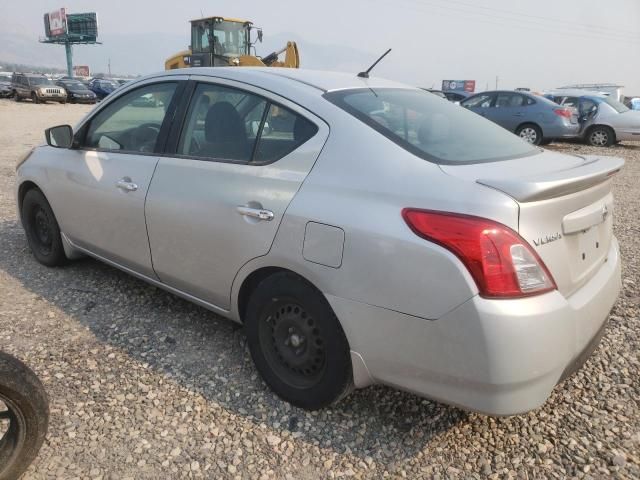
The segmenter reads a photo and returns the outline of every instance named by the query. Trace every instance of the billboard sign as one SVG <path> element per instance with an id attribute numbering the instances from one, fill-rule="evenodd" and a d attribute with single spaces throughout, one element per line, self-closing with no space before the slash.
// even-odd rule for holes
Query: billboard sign
<path id="1" fill-rule="evenodd" d="M 67 34 L 67 29 L 66 8 L 61 8 L 48 14 L 48 36 L 53 37 L 61 36 Z"/>
<path id="2" fill-rule="evenodd" d="M 78 65 L 73 67 L 74 69 L 74 76 L 85 77 L 89 77 L 90 75 L 90 71 L 89 66 L 85 65 Z"/>
<path id="3" fill-rule="evenodd" d="M 71 38 L 86 41 L 96 41 L 98 34 L 98 26 L 97 15 L 94 11 L 87 13 L 79 13 L 67 14 L 67 26 L 68 34 Z"/>
<path id="4" fill-rule="evenodd" d="M 442 91 L 462 91 L 471 93 L 475 92 L 476 83 L 475 80 L 444 80 L 442 83 Z"/>

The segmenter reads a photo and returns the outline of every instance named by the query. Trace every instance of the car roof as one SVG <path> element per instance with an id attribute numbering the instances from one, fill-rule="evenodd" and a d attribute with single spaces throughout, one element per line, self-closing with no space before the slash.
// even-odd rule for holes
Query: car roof
<path id="1" fill-rule="evenodd" d="M 544 95 L 548 95 L 562 97 L 582 97 L 605 99 L 607 96 L 599 92 L 594 92 L 582 90 L 577 90 L 563 89 L 561 90 L 556 90 L 545 92 Z"/>
<path id="2" fill-rule="evenodd" d="M 197 67 L 172 70 L 144 77 L 139 80 L 170 74 L 183 75 L 198 75 L 216 77 L 242 81 L 261 83 L 266 80 L 284 85 L 294 82 L 311 87 L 324 93 L 338 90 L 358 88 L 391 88 L 418 89 L 416 87 L 376 77 L 364 78 L 358 77 L 356 73 L 348 73 L 302 69 L 270 67 L 253 67 L 249 68 L 227 67 Z"/>

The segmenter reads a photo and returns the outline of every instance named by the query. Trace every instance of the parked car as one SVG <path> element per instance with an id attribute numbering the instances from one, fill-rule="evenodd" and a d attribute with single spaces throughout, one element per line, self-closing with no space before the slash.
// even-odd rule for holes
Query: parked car
<path id="1" fill-rule="evenodd" d="M 524 92 L 504 91 L 490 91 L 477 94 L 468 98 L 459 104 L 464 107 L 494 122 L 517 135 L 527 142 L 536 145 L 547 144 L 555 139 L 574 138 L 579 135 L 578 115 L 575 109 L 562 107 L 543 97 Z"/>
<path id="2" fill-rule="evenodd" d="M 44 75 L 23 73 L 14 73 L 11 84 L 15 100 L 19 102 L 24 99 L 30 99 L 35 103 L 46 103 L 46 101 L 54 101 L 65 104 L 67 100 L 67 95 L 65 89 L 55 85 L 53 81 Z"/>
<path id="3" fill-rule="evenodd" d="M 626 140 L 631 141 L 640 141 L 640 111 L 634 111 L 612 97 L 594 93 L 585 93 L 581 91 L 571 91 L 562 90 L 546 93 L 545 96 L 560 105 L 575 107 L 579 113 L 580 135 L 584 142 L 593 146 L 606 147 L 618 142 Z"/>
<path id="4" fill-rule="evenodd" d="M 114 91 L 119 87 L 118 83 L 114 81 L 105 79 L 93 79 L 89 84 L 89 89 L 96 95 L 98 100 L 102 100 Z"/>
<path id="5" fill-rule="evenodd" d="M 13 89 L 10 81 L 0 80 L 0 98 L 8 98 L 13 96 Z"/>
<path id="6" fill-rule="evenodd" d="M 625 163 L 617 158 L 566 155 L 537 148 L 478 116 L 422 90 L 379 79 L 327 72 L 205 68 L 197 70 L 173 70 L 139 79 L 117 90 L 79 123 L 75 131 L 66 124 L 46 130 L 47 145 L 37 147 L 17 166 L 16 198 L 27 241 L 37 261 L 52 267 L 87 254 L 244 325 L 251 354 L 265 382 L 282 398 L 311 410 L 333 404 L 355 388 L 380 382 L 461 407 L 494 415 L 516 414 L 538 407 L 548 398 L 554 386 L 582 364 L 597 345 L 621 287 L 621 262 L 612 227 L 612 177 Z M 129 107 L 144 95 L 151 95 L 165 106 L 142 110 Z"/>
<path id="7" fill-rule="evenodd" d="M 86 103 L 95 104 L 97 100 L 96 94 L 87 88 L 84 84 L 77 80 L 71 79 L 61 79 L 56 82 L 56 84 L 64 88 L 67 92 L 67 98 L 70 103 Z"/>

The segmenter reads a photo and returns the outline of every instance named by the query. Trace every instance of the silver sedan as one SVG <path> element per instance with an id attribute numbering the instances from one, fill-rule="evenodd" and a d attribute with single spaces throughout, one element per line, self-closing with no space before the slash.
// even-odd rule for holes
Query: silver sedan
<path id="1" fill-rule="evenodd" d="M 596 92 L 586 93 L 582 91 L 568 90 L 563 90 L 545 93 L 546 97 L 563 106 L 576 108 L 579 113 L 580 135 L 584 142 L 593 146 L 602 147 L 607 147 L 621 141 L 640 141 L 640 111 L 632 110 L 622 103 L 611 97 L 600 94 Z"/>
<path id="2" fill-rule="evenodd" d="M 612 177 L 624 164 L 617 158 L 568 156 L 536 148 L 485 119 L 422 90 L 387 81 L 334 73 L 250 68 L 191 69 L 148 76 L 125 85 L 88 114 L 76 127 L 56 126 L 46 132 L 47 142 L 22 159 L 17 169 L 17 206 L 34 258 L 50 267 L 87 254 L 243 325 L 253 359 L 266 384 L 287 401 L 308 409 L 322 408 L 345 397 L 353 388 L 382 383 L 465 408 L 495 415 L 515 414 L 536 408 L 547 399 L 555 385 L 581 365 L 597 345 L 620 288 L 620 259 L 612 228 Z M 140 98 L 154 100 L 140 109 Z"/>

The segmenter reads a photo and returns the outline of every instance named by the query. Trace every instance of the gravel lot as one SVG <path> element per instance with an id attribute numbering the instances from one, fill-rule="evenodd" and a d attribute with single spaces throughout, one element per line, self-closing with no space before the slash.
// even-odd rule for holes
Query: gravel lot
<path id="1" fill-rule="evenodd" d="M 222 478 L 307 479 L 348 477 L 363 478 L 640 478 L 640 320 L 640 144 L 625 144 L 605 151 L 567 143 L 551 147 L 562 151 L 618 155 L 627 159 L 625 170 L 615 178 L 615 228 L 624 259 L 624 287 L 602 344 L 580 372 L 556 389 L 545 407 L 523 416 L 495 419 L 465 412 L 381 386 L 359 391 L 333 409 L 311 414 L 289 406 L 267 390 L 254 369 L 240 329 L 213 314 L 91 259 L 79 261 L 61 269 L 48 269 L 35 263 L 16 217 L 13 194 L 15 163 L 22 152 L 42 141 L 45 126 L 75 122 L 91 107 L 71 105 L 33 105 L 0 99 L 0 347 L 26 361 L 43 380 L 51 399 L 51 419 L 48 440 L 24 478 Z"/>

